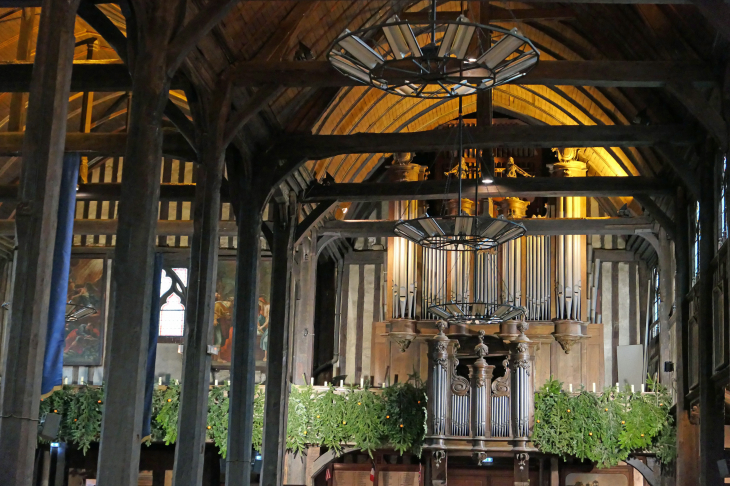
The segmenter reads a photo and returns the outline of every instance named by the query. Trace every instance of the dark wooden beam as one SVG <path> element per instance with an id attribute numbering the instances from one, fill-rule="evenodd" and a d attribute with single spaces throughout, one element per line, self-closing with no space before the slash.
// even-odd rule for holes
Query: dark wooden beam
<path id="1" fill-rule="evenodd" d="M 571 20 L 576 18 L 574 9 L 561 7 L 557 8 L 512 9 L 512 10 L 489 5 L 489 16 L 491 22 L 535 21 L 544 20 Z M 400 19 L 414 23 L 428 23 L 430 20 L 430 10 L 417 12 L 404 12 L 399 15 Z M 462 11 L 453 11 L 438 11 L 438 18 L 443 19 L 456 20 Z M 470 17 L 468 10 L 464 14 Z"/>
<path id="2" fill-rule="evenodd" d="M 644 208 L 659 224 L 667 233 L 671 239 L 675 239 L 675 230 L 676 224 L 659 206 L 649 195 L 635 195 L 635 198 Z"/>
<path id="3" fill-rule="evenodd" d="M 653 231 L 653 224 L 646 218 L 601 218 L 551 219 L 536 218 L 513 220 L 524 225 L 529 235 L 629 235 L 649 232 Z M 332 220 L 324 223 L 318 234 L 322 236 L 334 235 L 344 238 L 369 237 L 388 237 L 394 235 L 395 221 L 372 220 L 349 221 L 345 220 Z"/>
<path id="4" fill-rule="evenodd" d="M 657 179 L 641 177 L 596 177 L 582 178 L 497 178 L 493 184 L 479 184 L 479 197 L 603 197 L 632 196 L 637 194 L 656 195 L 671 195 L 673 188 L 664 181 Z M 333 200 L 355 202 L 359 201 L 452 199 L 458 196 L 458 187 L 453 183 L 449 184 L 445 181 L 423 181 L 421 182 L 369 183 L 340 183 L 328 185 L 314 185 L 304 195 L 303 202 L 318 202 Z M 473 195 L 475 181 L 464 181 L 462 188 L 465 195 Z"/>
<path id="5" fill-rule="evenodd" d="M 320 222 L 337 203 L 335 199 L 322 201 L 297 225 L 295 237 L 295 246 L 299 244 L 309 230 L 315 225 Z"/>
<path id="6" fill-rule="evenodd" d="M 666 161 L 679 180 L 684 183 L 695 198 L 699 198 L 701 191 L 699 178 L 697 174 L 692 168 L 689 162 L 679 154 L 677 149 L 666 143 L 661 143 L 656 145 L 655 149 Z"/>
<path id="7" fill-rule="evenodd" d="M 636 147 L 663 144 L 688 145 L 697 142 L 697 136 L 692 128 L 681 125 L 653 126 L 633 125 L 614 125 L 592 126 L 578 125 L 544 126 L 499 125 L 484 127 L 464 127 L 464 148 L 480 148 L 499 147 L 503 148 L 524 147 L 546 148 L 557 147 Z M 438 129 L 406 133 L 359 133 L 351 135 L 286 135 L 276 141 L 269 152 L 275 157 L 284 158 L 306 157 L 315 160 L 346 154 L 409 152 L 438 152 L 454 146 L 455 130 Z"/>
<path id="8" fill-rule="evenodd" d="M 695 62 L 683 63 L 668 61 L 540 61 L 534 69 L 517 83 L 523 85 L 560 85 L 614 87 L 663 87 L 668 82 L 680 82 L 700 86 L 712 86 L 719 81 L 707 65 Z M 309 61 L 305 62 L 293 61 L 272 62 L 252 61 L 242 63 L 237 67 L 234 83 L 239 86 L 330 87 L 358 86 L 359 83 L 340 74 L 326 61 Z"/>
<path id="9" fill-rule="evenodd" d="M 295 196 L 291 193 L 287 204 L 275 204 L 274 211 L 270 299 L 269 340 L 264 414 L 263 440 L 262 445 L 263 461 L 260 482 L 262 486 L 277 486 L 282 484 L 286 443 L 286 429 L 290 384 L 289 373 L 290 315 L 294 239 L 298 220 L 298 207 Z"/>
<path id="10" fill-rule="evenodd" d="M 184 15 L 186 2 L 179 0 L 164 2 L 157 2 L 135 9 L 135 23 L 128 25 L 130 37 L 137 39 L 129 45 L 134 47 L 133 88 L 122 175 L 122 192 L 118 211 L 119 223 L 114 254 L 115 265 L 112 277 L 115 291 L 109 311 L 108 350 L 105 357 L 108 367 L 105 371 L 105 413 L 101 429 L 97 480 L 108 486 L 126 486 L 138 483 L 140 450 L 140 434 L 142 421 L 154 268 L 154 238 L 159 209 L 159 192 L 163 138 L 162 126 L 163 108 L 169 97 L 170 78 L 167 74 L 167 48 L 179 30 L 180 22 Z M 82 134 L 87 137 L 96 134 Z"/>
<path id="11" fill-rule="evenodd" d="M 561 3 L 575 4 L 586 3 L 609 4 L 687 4 L 691 3 L 690 0 L 567 0 Z M 530 4 L 535 3 L 555 3 L 550 0 L 526 0 L 520 3 L 526 3 Z M 12 5 L 26 1 L 26 0 L 7 0 Z M 354 2 L 363 0 L 320 0 L 323 1 L 345 1 Z M 261 1 L 259 0 L 239 0 L 243 2 L 256 1 Z M 303 1 L 318 1 L 316 0 L 300 0 Z M 489 1 L 487 0 L 477 0 L 480 1 Z M 35 0 L 27 0 L 28 1 L 37 1 Z"/>
<path id="12" fill-rule="evenodd" d="M 200 146 L 202 163 L 197 167 L 196 194 L 194 205 L 194 228 L 190 251 L 190 274 L 185 313 L 185 336 L 179 416 L 178 436 L 173 473 L 174 483 L 179 484 L 200 484 L 203 478 L 204 460 L 203 450 L 205 445 L 210 377 L 211 355 L 208 351 L 208 345 L 213 343 L 213 327 L 216 284 L 217 280 L 218 251 L 220 246 L 219 229 L 219 219 L 221 207 L 221 188 L 224 170 L 224 146 L 219 144 L 221 122 L 205 126 L 201 137 L 208 137 Z M 211 119 L 217 121 L 216 115 L 225 116 L 222 110 L 216 110 Z"/>
<path id="13" fill-rule="evenodd" d="M 66 133 L 65 151 L 91 155 L 123 156 L 126 150 L 128 133 Z M 176 131 L 166 131 L 164 133 L 162 153 L 171 157 L 187 161 L 197 161 L 197 153 L 192 149 L 183 135 Z M 2 132 L 0 136 L 0 156 L 16 156 L 21 154 L 24 136 L 23 132 Z"/>
<path id="14" fill-rule="evenodd" d="M 716 229 L 715 173 L 716 153 L 711 142 L 704 147 L 700 168 L 701 194 L 699 201 L 701 209 L 699 216 L 700 229 L 703 236 L 699 243 L 699 280 L 696 285 L 699 296 L 699 306 L 694 316 L 697 320 L 698 336 L 695 351 L 698 358 L 700 422 L 699 427 L 700 451 L 700 473 L 699 484 L 721 484 L 723 480 L 717 463 L 724 458 L 724 431 L 716 425 L 724 421 L 724 393 L 713 379 L 715 368 L 714 363 L 715 343 L 723 337 L 714 331 L 725 323 L 715 323 L 714 297 L 716 286 L 714 279 L 715 269 L 712 262 L 717 250 L 717 241 L 714 236 Z"/>
<path id="15" fill-rule="evenodd" d="M 727 150 L 728 138 L 728 128 L 722 116 L 721 112 L 717 111 L 705 98 L 700 91 L 687 84 L 674 82 L 671 82 L 666 85 L 667 90 L 681 102 L 687 110 L 717 141 L 723 150 Z M 730 30 L 730 24 L 727 29 Z"/>
<path id="16" fill-rule="evenodd" d="M 20 178 L 20 203 L 16 211 L 18 248 L 13 275 L 13 303 L 7 328 L 3 336 L 2 379 L 0 394 L 0 483 L 9 486 L 25 486 L 33 483 L 34 459 L 38 442 L 38 418 L 48 320 L 48 313 L 58 213 L 71 73 L 75 41 L 74 24 L 79 0 L 43 0 L 38 32 L 38 45 L 30 90 L 25 139 L 22 148 L 23 163 Z"/>
<path id="17" fill-rule="evenodd" d="M 71 92 L 82 92 L 86 91 L 105 92 L 130 91 L 132 84 L 129 69 L 125 64 L 111 60 L 98 60 L 94 61 L 75 61 L 71 81 Z M 29 90 L 33 62 L 27 61 L 11 61 L 0 63 L 0 92 L 25 92 Z M 175 76 L 171 85 L 171 89 L 182 89 L 184 85 L 183 77 Z"/>
<path id="18" fill-rule="evenodd" d="M 694 62 L 648 61 L 542 61 L 517 84 L 524 85 L 558 85 L 616 87 L 664 87 L 670 82 L 677 82 L 703 88 L 717 84 L 717 79 L 706 65 Z M 358 86 L 358 83 L 338 73 L 325 61 L 296 62 L 292 61 L 252 61 L 241 63 L 234 78 L 237 86 L 328 87 Z M 72 79 L 71 92 L 89 91 L 104 92 L 127 91 L 131 89 L 131 78 L 127 67 L 117 61 L 75 61 Z M 32 63 L 13 61 L 0 64 L 0 92 L 28 92 Z M 171 89 L 183 89 L 185 82 L 182 76 L 177 75 L 172 78 Z"/>
<path id="19" fill-rule="evenodd" d="M 199 7 L 199 11 L 177 32 L 171 41 L 166 47 L 167 55 L 166 63 L 167 69 L 167 75 L 172 78 L 189 52 L 193 49 L 200 40 L 204 37 L 221 21 L 222 21 L 238 0 L 211 0 L 201 7 Z"/>

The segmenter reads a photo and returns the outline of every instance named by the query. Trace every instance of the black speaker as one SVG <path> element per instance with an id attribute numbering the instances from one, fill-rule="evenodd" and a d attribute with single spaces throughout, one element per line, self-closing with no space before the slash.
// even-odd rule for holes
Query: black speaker
<path id="1" fill-rule="evenodd" d="M 60 426 L 61 416 L 60 414 L 51 413 L 47 413 L 42 425 L 40 433 L 41 438 L 47 441 L 54 441 L 58 436 Z"/>

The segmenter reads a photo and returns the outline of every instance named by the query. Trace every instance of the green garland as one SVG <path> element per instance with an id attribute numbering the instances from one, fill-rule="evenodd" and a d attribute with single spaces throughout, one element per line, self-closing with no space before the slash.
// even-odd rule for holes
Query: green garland
<path id="1" fill-rule="evenodd" d="M 563 457 L 572 456 L 597 463 L 598 467 L 609 467 L 627 459 L 630 454 L 641 451 L 652 451 L 662 463 L 669 463 L 674 459 L 676 452 L 676 439 L 673 419 L 669 412 L 671 397 L 666 388 L 649 380 L 649 388 L 653 393 L 641 394 L 610 387 L 601 395 L 582 390 L 576 395 L 565 394 L 561 383 L 551 378 L 536 394 L 535 405 L 535 423 L 532 439 L 541 452 L 555 454 Z"/>
<path id="2" fill-rule="evenodd" d="M 333 387 L 321 392 L 309 386 L 293 386 L 290 393 L 287 429 L 287 450 L 300 454 L 309 446 L 324 446 L 340 452 L 345 445 L 353 445 L 371 454 L 377 449 L 390 446 L 400 453 L 411 451 L 420 455 L 426 432 L 426 397 L 424 384 L 416 377 L 413 382 L 396 384 L 376 393 L 370 389 L 348 388 L 343 394 Z M 75 443 L 85 454 L 91 443 L 99 440 L 101 423 L 103 391 L 100 387 L 65 387 L 55 392 L 41 403 L 41 419 L 49 412 L 60 413 L 63 418 L 58 440 Z M 180 392 L 180 384 L 176 382 L 170 386 L 158 388 L 154 391 L 152 413 L 152 433 L 148 441 L 164 441 L 167 445 L 176 443 Z M 226 454 L 229 402 L 227 386 L 211 387 L 208 400 L 207 439 L 215 444 L 224 458 Z M 254 411 L 252 444 L 256 450 L 261 450 L 264 408 L 264 387 L 257 387 L 254 399 Z"/>
<path id="3" fill-rule="evenodd" d="M 89 450 L 90 444 L 99 440 L 101 428 L 101 421 L 103 409 L 103 387 L 84 387 L 76 388 L 69 386 L 64 386 L 49 396 L 41 400 L 39 415 L 43 417 L 50 412 L 62 415 L 59 431 L 59 440 L 66 442 L 73 442 L 85 453 Z"/>
<path id="4" fill-rule="evenodd" d="M 582 390 L 576 395 L 566 394 L 557 380 L 550 379 L 535 396 L 535 425 L 532 439 L 541 452 L 590 460 L 602 467 L 609 467 L 623 461 L 634 451 L 652 451 L 662 463 L 671 462 L 676 454 L 676 440 L 673 419 L 669 413 L 670 396 L 665 388 L 650 382 L 653 393 L 637 394 L 610 388 L 599 395 Z M 348 388 L 344 394 L 331 387 L 321 392 L 309 386 L 293 386 L 290 393 L 287 429 L 287 450 L 300 454 L 309 446 L 323 446 L 339 452 L 347 445 L 353 445 L 371 454 L 377 449 L 390 446 L 400 453 L 411 451 L 420 455 L 426 432 L 426 397 L 424 384 L 415 376 L 411 382 L 393 385 L 377 393 L 370 389 Z M 73 443 L 86 454 L 90 444 L 99 440 L 103 407 L 103 389 L 99 387 L 64 387 L 41 401 L 40 416 L 52 411 L 63 415 L 58 440 Z M 176 442 L 180 387 L 177 382 L 169 386 L 157 388 L 153 396 L 151 441 Z M 226 455 L 229 402 L 227 386 L 211 387 L 208 400 L 207 439 L 217 446 L 222 456 Z M 261 451 L 264 408 L 264 388 L 258 386 L 254 397 L 253 447 Z"/>

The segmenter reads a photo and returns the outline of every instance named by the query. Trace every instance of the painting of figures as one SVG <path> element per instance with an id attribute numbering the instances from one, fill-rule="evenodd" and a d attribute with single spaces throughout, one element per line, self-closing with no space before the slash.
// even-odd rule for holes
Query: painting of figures
<path id="1" fill-rule="evenodd" d="M 218 264 L 218 276 L 217 276 L 213 326 L 214 326 L 214 343 L 220 347 L 219 354 L 213 356 L 213 366 L 218 367 L 225 367 L 230 365 L 232 349 L 234 296 L 235 292 L 235 278 L 236 262 L 232 260 L 221 260 Z M 259 265 L 259 289 L 257 327 L 256 363 L 257 369 L 265 370 L 268 358 L 269 316 L 270 312 L 269 295 L 271 276 L 271 261 L 267 259 L 261 261 Z"/>
<path id="2" fill-rule="evenodd" d="M 64 360 L 64 366 L 97 366 L 102 364 L 103 342 L 105 319 L 106 291 L 106 267 L 104 259 L 78 258 L 72 258 L 70 266 L 67 302 L 81 306 L 94 308 L 92 314 L 76 321 L 66 322 L 65 333 Z"/>

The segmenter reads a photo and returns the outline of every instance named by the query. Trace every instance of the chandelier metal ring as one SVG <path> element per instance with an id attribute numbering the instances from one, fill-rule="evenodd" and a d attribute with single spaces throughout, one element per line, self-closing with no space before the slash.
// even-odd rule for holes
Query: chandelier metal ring
<path id="1" fill-rule="evenodd" d="M 532 42 L 517 29 L 507 30 L 496 26 L 473 23 L 462 15 L 456 21 L 418 22 L 400 21 L 396 15 L 385 23 L 353 31 L 346 29 L 335 42 L 327 57 L 334 68 L 351 79 L 398 96 L 435 99 L 469 95 L 505 84 L 525 75 L 537 64 L 540 54 Z M 372 48 L 363 39 L 384 39 Z"/>
<path id="2" fill-rule="evenodd" d="M 397 221 L 394 230 L 397 235 L 405 238 L 423 247 L 436 250 L 455 251 L 475 250 L 480 251 L 489 250 L 509 241 L 519 238 L 527 232 L 522 224 L 501 217 L 495 218 L 486 215 L 480 216 L 463 215 L 425 216 L 414 219 Z"/>
<path id="3" fill-rule="evenodd" d="M 428 307 L 429 312 L 440 317 L 450 324 L 473 324 L 477 325 L 490 324 L 497 324 L 509 320 L 518 318 L 526 314 L 526 309 L 521 306 L 517 306 L 506 303 L 461 302 L 460 302 L 446 302 L 448 303 L 435 304 Z"/>

